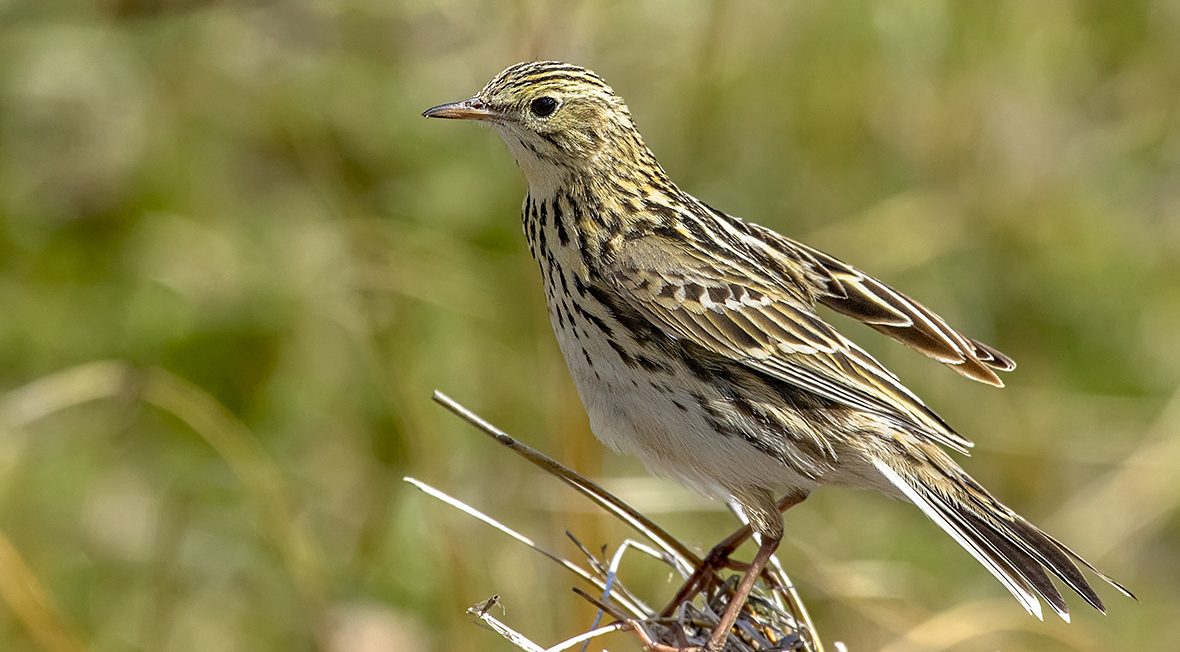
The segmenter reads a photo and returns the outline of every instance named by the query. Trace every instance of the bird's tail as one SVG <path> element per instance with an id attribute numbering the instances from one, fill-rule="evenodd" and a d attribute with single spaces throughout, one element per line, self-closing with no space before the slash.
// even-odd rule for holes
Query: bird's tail
<path id="1" fill-rule="evenodd" d="M 1056 539 L 1042 531 L 1002 504 L 956 466 L 931 472 L 942 473 L 936 480 L 930 481 L 913 472 L 895 468 L 877 457 L 873 462 L 878 471 L 902 494 L 919 508 L 973 556 L 1007 588 L 1030 614 L 1042 619 L 1041 598 L 1065 621 L 1069 622 L 1069 612 L 1065 601 L 1049 576 L 1054 575 L 1096 609 L 1105 614 L 1104 604 L 1078 567 L 1084 567 L 1128 597 L 1135 598 L 1130 591 L 1100 571 Z"/>

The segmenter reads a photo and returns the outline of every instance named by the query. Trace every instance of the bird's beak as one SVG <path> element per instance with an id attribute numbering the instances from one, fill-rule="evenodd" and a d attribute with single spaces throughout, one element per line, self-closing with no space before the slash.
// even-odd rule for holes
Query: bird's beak
<path id="1" fill-rule="evenodd" d="M 474 97 L 465 100 L 444 104 L 429 108 L 422 113 L 423 117 L 434 118 L 475 120 L 492 120 L 500 116 L 499 114 L 489 109 L 479 97 Z"/>

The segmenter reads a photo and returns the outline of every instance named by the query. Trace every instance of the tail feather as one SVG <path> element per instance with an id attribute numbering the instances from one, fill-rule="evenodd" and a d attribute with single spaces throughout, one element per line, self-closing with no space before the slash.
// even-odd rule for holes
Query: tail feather
<path id="1" fill-rule="evenodd" d="M 1105 614 L 1106 609 L 1101 599 L 1087 581 L 1073 560 L 1077 555 L 1050 538 L 1037 528 L 1019 516 L 1014 516 L 1014 520 L 1005 528 L 1013 531 L 1008 537 L 1019 537 L 1025 544 L 1030 553 L 1043 565 L 1049 569 L 1094 608 Z"/>
<path id="2" fill-rule="evenodd" d="M 1044 600 L 1059 616 L 1069 622 L 1069 612 L 1065 601 L 1048 574 L 1054 575 L 1096 609 L 1105 614 L 1105 606 L 1079 568 L 1080 564 L 1127 596 L 1134 597 L 1127 589 L 1099 571 L 1063 544 L 996 502 L 988 503 L 976 496 L 951 497 L 930 488 L 920 481 L 906 476 L 880 459 L 874 459 L 873 464 L 886 479 L 971 554 L 1009 590 L 1029 613 L 1040 619 L 1042 615 L 1040 600 Z"/>
<path id="3" fill-rule="evenodd" d="M 880 460 L 874 459 L 873 463 L 879 471 L 913 503 L 953 538 L 1002 583 L 1031 615 L 1043 620 L 1041 605 L 1027 581 L 1017 574 L 1013 574 L 1007 566 L 997 562 L 992 554 L 980 545 L 976 537 L 963 530 L 947 519 L 946 515 L 933 504 L 917 489 L 899 475 L 897 471 Z"/>
<path id="4" fill-rule="evenodd" d="M 1123 585 L 1098 569 L 1071 549 L 1054 537 L 1038 529 L 1026 522 L 1024 522 L 1027 526 L 1036 530 L 1038 534 L 1046 539 L 1063 552 L 1067 554 L 1072 560 L 1092 573 L 1123 595 L 1134 600 L 1138 601 L 1138 597 Z"/>
<path id="5" fill-rule="evenodd" d="M 1045 600 L 1062 619 L 1069 623 L 1070 618 L 1067 604 L 1039 561 L 1018 543 L 1014 542 L 982 518 L 963 510 L 954 510 L 940 500 L 940 508 L 948 507 L 945 512 L 980 540 L 993 554 L 992 560 L 996 563 L 1005 566 L 1009 572 L 1016 574 L 1025 580 L 1041 598 Z M 1048 567 L 1057 575 L 1056 569 Z"/>

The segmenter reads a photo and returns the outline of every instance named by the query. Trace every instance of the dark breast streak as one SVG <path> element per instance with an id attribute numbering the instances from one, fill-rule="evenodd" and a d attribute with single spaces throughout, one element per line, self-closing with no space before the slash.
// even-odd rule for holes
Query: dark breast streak
<path id="1" fill-rule="evenodd" d="M 669 399 L 669 409 L 694 412 L 721 436 L 740 439 L 804 477 L 817 478 L 834 460 L 832 451 L 817 444 L 815 438 L 796 432 L 796 426 L 782 421 L 780 410 L 766 409 L 769 404 L 813 414 L 838 408 L 832 402 L 736 364 L 695 344 L 672 338 L 624 303 L 596 278 L 584 252 L 596 225 L 587 228 L 571 219 L 575 216 L 586 218 L 586 209 L 565 193 L 543 200 L 526 197 L 523 220 L 529 248 L 540 269 L 554 329 L 576 343 L 576 350 L 562 349 L 570 365 L 569 356 L 579 356 L 600 383 L 647 384 Z M 614 355 L 629 372 L 625 378 L 604 378 L 599 372 L 602 355 Z"/>

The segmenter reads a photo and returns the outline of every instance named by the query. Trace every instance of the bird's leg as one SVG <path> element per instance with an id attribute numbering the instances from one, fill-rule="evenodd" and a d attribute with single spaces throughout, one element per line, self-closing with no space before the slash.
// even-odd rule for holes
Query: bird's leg
<path id="1" fill-rule="evenodd" d="M 712 548 L 703 559 L 701 563 L 684 583 L 669 603 L 661 612 L 661 617 L 670 617 L 682 603 L 690 601 L 699 592 L 705 591 L 711 583 L 715 572 L 732 564 L 729 556 L 752 535 L 752 530 L 749 525 L 744 525 Z"/>
<path id="2" fill-rule="evenodd" d="M 704 648 L 696 647 L 676 647 L 652 642 L 644 633 L 640 636 L 645 639 L 644 649 L 650 652 L 722 652 L 729 632 L 738 618 L 755 583 L 781 541 L 781 537 L 772 537 L 763 535 L 760 547 L 728 602 L 717 625 L 712 632 Z M 750 536 L 748 531 L 742 541 Z M 733 534 L 738 535 L 740 531 Z"/>
<path id="3" fill-rule="evenodd" d="M 712 548 L 703 560 L 681 587 L 666 607 L 660 613 L 661 617 L 670 617 L 681 604 L 690 600 L 699 592 L 705 591 L 715 579 L 714 573 L 723 568 L 734 568 L 740 570 L 748 570 L 749 566 L 734 562 L 728 557 L 752 536 L 752 528 L 745 524 Z M 786 494 L 778 503 L 777 507 L 780 513 L 801 502 L 808 494 L 802 490 Z"/>
<path id="4" fill-rule="evenodd" d="M 705 648 L 705 652 L 721 652 L 729 632 L 745 604 L 748 596 L 766 564 L 779 545 L 782 537 L 774 538 L 763 536 L 759 549 L 742 578 L 736 590 L 729 600 L 718 624 L 710 636 Z"/>

